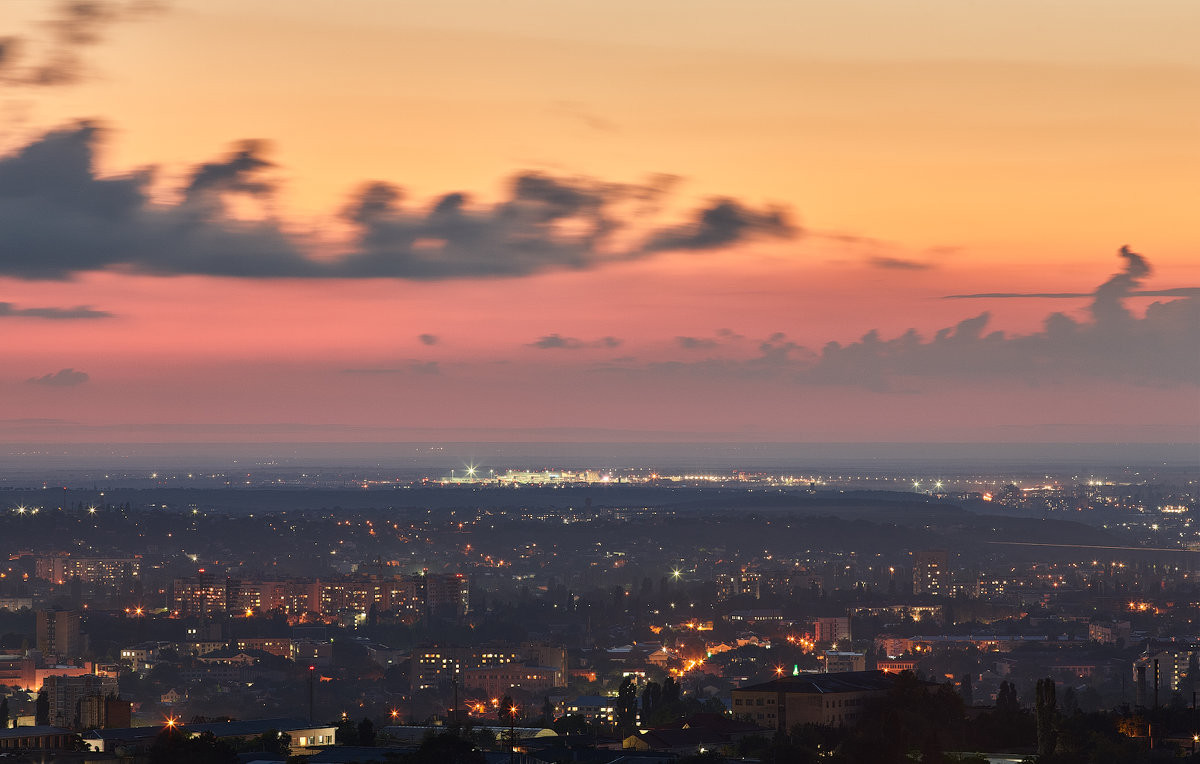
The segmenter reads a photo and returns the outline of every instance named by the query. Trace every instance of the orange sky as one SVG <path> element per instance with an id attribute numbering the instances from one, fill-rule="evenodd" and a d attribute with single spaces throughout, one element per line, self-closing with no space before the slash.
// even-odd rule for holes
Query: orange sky
<path id="1" fill-rule="evenodd" d="M 656 216 L 630 224 L 627 235 L 680 226 L 715 197 L 734 199 L 748 211 L 782 206 L 797 228 L 793 237 L 748 234 L 727 245 L 638 255 L 636 261 L 502 277 L 286 279 L 131 273 L 152 266 L 116 259 L 60 278 L 21 279 L 19 269 L 0 271 L 0 321 L 7 328 L 0 412 L 13 440 L 165 439 L 159 426 L 212 424 L 262 424 L 264 440 L 278 423 L 326 424 L 328 439 L 399 437 L 406 427 L 585 428 L 808 440 L 1157 440 L 1193 442 L 1200 426 L 1196 368 L 1146 358 L 1115 365 L 1104 356 L 1140 352 L 1200 356 L 1190 322 L 1196 296 L 1126 297 L 1130 323 L 1103 325 L 1087 298 L 946 300 L 950 294 L 1091 292 L 1126 265 L 1115 252 L 1126 243 L 1153 266 L 1132 288 L 1149 291 L 1200 285 L 1194 180 L 1200 176 L 1200 59 L 1193 44 L 1200 11 L 1193 2 L 914 2 L 636 2 L 394 3 L 375 0 L 258 5 L 228 0 L 175 0 L 155 13 L 98 24 L 93 44 L 73 46 L 79 80 L 54 86 L 22 82 L 24 68 L 54 57 L 55 2 L 6 4 L 0 15 L 21 39 L 20 57 L 0 75 L 0 147 L 12 156 L 53 129 L 87 117 L 106 126 L 95 171 L 112 176 L 154 166 L 152 212 L 181 209 L 181 191 L 200 164 L 218 160 L 240 139 L 268 140 L 270 195 L 222 194 L 231 214 L 212 218 L 224 230 L 238 230 L 234 217 L 267 218 L 306 258 L 328 258 L 358 246 L 343 211 L 364 183 L 380 179 L 404 188 L 403 208 L 416 215 L 448 191 L 466 192 L 476 213 L 507 202 L 511 176 L 531 170 L 595 189 L 665 174 L 680 178 Z M 853 344 L 873 329 L 887 342 L 914 327 L 927 346 L 891 346 L 880 358 L 824 358 L 825 343 Z M 933 342 L 935 331 L 988 311 L 996 353 L 982 335 L 968 348 Z M 1041 336 L 1044 319 L 1058 310 L 1083 327 L 1078 337 Z M 54 320 L 24 310 L 87 305 L 111 316 Z M 0 166 L 0 229 L 23 222 L 7 214 Z M 11 243 L 0 264 L 38 256 Z M 1142 318 L 1152 301 L 1177 306 Z"/>

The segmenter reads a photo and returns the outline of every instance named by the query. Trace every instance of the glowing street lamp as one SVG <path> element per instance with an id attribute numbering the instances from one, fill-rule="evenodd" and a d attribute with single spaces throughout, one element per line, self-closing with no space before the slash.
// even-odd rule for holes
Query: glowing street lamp
<path id="1" fill-rule="evenodd" d="M 509 716 L 509 721 L 510 733 L 509 737 L 510 757 L 510 764 L 515 764 L 515 721 L 518 710 L 517 706 L 514 704 L 508 708 Z"/>

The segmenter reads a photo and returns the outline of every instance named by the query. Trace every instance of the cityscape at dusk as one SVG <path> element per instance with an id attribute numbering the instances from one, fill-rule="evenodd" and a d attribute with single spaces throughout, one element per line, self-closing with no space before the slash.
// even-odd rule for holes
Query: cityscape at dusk
<path id="1" fill-rule="evenodd" d="M 1200 5 L 1190 0 L 1007 0 L 983 4 L 933 0 L 511 0 L 301 0 L 9 0 L 0 3 L 0 547 L 0 759 L 31 764 L 1148 764 L 1200 759 L 1200 231 L 1195 216 L 1200 160 Z"/>

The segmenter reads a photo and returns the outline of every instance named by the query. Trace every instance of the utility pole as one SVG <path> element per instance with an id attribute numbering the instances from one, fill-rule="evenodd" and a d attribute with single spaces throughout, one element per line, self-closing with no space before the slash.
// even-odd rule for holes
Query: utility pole
<path id="1" fill-rule="evenodd" d="M 515 721 L 517 710 L 517 706 L 514 704 L 509 707 L 510 725 L 509 747 L 510 749 L 510 764 L 515 764 Z"/>
<path id="2" fill-rule="evenodd" d="M 314 690 L 315 668 L 315 664 L 311 664 L 309 668 L 310 673 L 309 678 L 309 709 L 308 720 L 310 724 L 314 724 Z"/>

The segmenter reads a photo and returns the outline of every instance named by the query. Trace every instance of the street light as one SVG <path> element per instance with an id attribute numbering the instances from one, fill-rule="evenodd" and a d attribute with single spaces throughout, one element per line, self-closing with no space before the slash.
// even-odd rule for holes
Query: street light
<path id="1" fill-rule="evenodd" d="M 515 720 L 518 709 L 518 707 L 514 704 L 509 707 L 510 725 L 510 734 L 509 738 L 510 756 L 510 764 L 515 764 Z"/>

